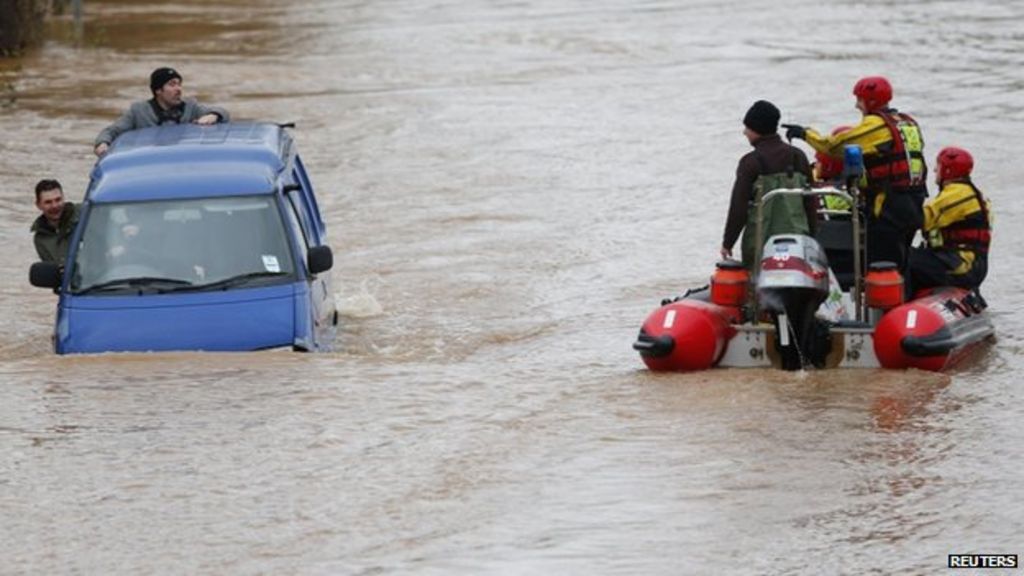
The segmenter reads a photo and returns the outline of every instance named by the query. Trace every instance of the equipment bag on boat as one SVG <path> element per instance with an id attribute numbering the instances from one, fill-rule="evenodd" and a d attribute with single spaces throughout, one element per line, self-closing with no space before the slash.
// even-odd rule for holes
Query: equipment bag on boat
<path id="1" fill-rule="evenodd" d="M 756 222 L 757 208 L 765 194 L 779 188 L 806 188 L 809 182 L 803 172 L 793 171 L 759 175 L 753 186 L 754 197 L 748 208 L 748 214 L 742 237 L 742 259 L 745 267 L 750 271 L 759 257 L 765 241 L 772 236 L 778 234 L 797 234 L 810 235 L 810 228 L 807 218 L 803 197 L 798 195 L 785 195 L 775 196 L 769 199 L 763 210 L 761 246 L 755 246 L 757 230 Z"/>

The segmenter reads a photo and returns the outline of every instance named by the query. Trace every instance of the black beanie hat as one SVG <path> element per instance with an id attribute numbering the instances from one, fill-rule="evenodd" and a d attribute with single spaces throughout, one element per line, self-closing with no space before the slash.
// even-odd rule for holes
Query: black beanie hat
<path id="1" fill-rule="evenodd" d="M 757 100 L 747 112 L 743 120 L 744 125 L 748 128 L 761 135 L 773 134 L 777 132 L 778 125 L 780 118 L 780 112 L 776 106 L 769 102 L 764 100 Z"/>
<path id="2" fill-rule="evenodd" d="M 175 69 L 167 67 L 163 67 L 155 70 L 151 73 L 150 80 L 150 85 L 151 91 L 155 92 L 163 87 L 168 82 L 175 78 L 181 81 L 183 80 L 180 74 Z"/>

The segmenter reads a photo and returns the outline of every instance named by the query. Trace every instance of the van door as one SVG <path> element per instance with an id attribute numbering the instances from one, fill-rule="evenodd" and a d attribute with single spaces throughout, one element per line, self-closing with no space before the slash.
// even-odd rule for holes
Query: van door
<path id="1" fill-rule="evenodd" d="M 315 345 L 319 347 L 328 345 L 333 338 L 333 332 L 336 321 L 335 308 L 330 270 L 321 273 L 315 277 L 309 274 L 307 268 L 307 280 L 309 284 Z M 315 220 L 314 210 L 307 201 L 308 195 L 306 195 L 301 179 L 293 183 L 299 184 L 300 189 L 286 194 L 285 201 L 290 217 L 299 228 L 299 242 L 302 261 L 305 267 L 309 248 L 324 245 L 324 239 Z"/>

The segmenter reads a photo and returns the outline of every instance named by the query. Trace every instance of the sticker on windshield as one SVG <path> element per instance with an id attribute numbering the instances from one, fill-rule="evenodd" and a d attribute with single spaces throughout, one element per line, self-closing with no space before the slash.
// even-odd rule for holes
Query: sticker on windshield
<path id="1" fill-rule="evenodd" d="M 277 257 L 273 255 L 262 255 L 262 259 L 265 270 L 269 272 L 279 272 L 281 271 L 279 263 Z"/>

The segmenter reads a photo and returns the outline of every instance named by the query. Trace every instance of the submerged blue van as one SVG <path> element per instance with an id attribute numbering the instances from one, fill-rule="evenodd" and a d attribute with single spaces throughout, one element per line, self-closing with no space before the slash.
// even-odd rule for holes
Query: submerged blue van
<path id="1" fill-rule="evenodd" d="M 331 348 L 337 324 L 330 274 L 333 258 L 312 186 L 286 127 L 263 123 L 232 123 L 209 126 L 181 125 L 141 129 L 123 134 L 94 168 L 64 270 L 51 263 L 36 262 L 30 269 L 30 283 L 59 292 L 54 341 L 57 354 L 117 351 L 157 351 L 180 350 L 238 351 L 286 347 L 307 351 Z"/>

